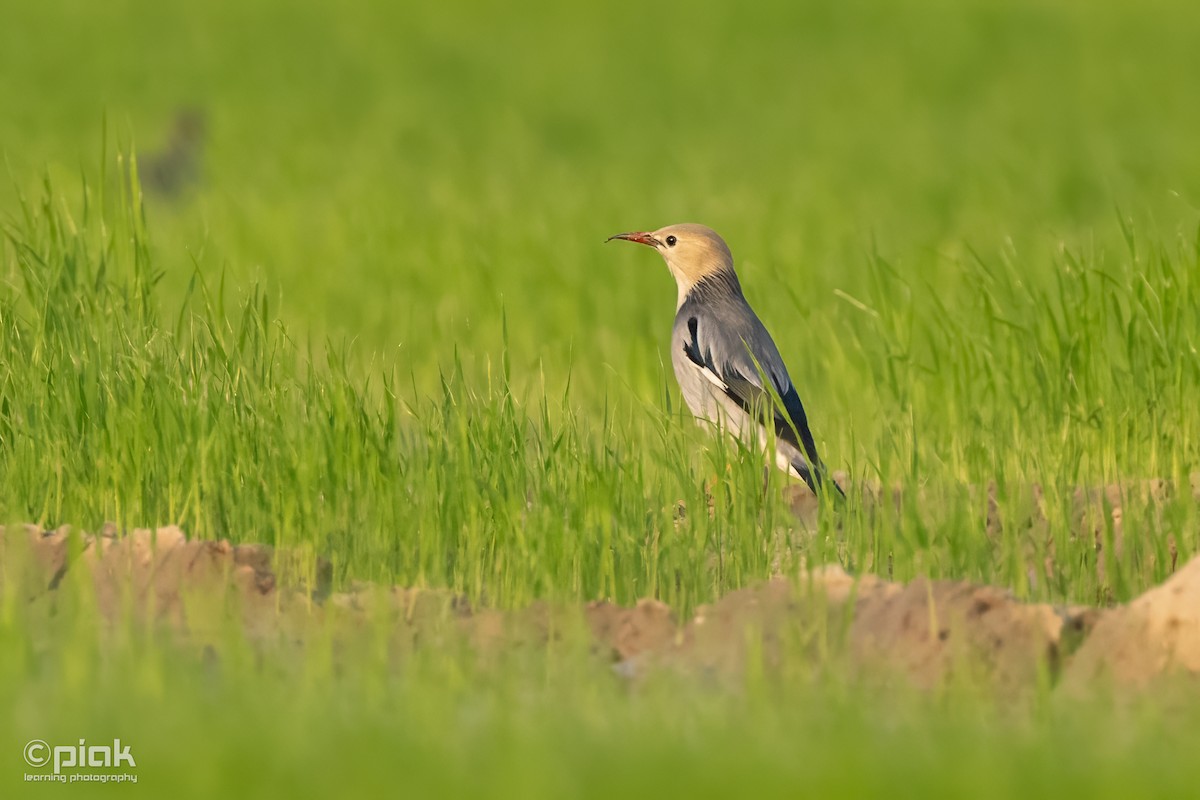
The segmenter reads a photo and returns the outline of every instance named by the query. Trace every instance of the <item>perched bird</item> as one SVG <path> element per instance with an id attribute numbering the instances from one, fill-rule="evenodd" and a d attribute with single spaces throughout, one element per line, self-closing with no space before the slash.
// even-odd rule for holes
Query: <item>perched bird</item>
<path id="1" fill-rule="evenodd" d="M 635 242 L 655 248 L 663 257 L 678 286 L 678 302 L 671 342 L 671 359 L 684 400 L 700 423 L 712 423 L 745 441 L 765 447 L 770 438 L 765 425 L 774 431 L 777 467 L 805 481 L 819 495 L 825 485 L 823 469 L 802 403 L 773 339 L 745 299 L 728 246 L 714 230 L 699 224 L 676 224 L 651 232 L 620 233 L 609 238 Z M 842 489 L 829 481 L 839 495 Z"/>

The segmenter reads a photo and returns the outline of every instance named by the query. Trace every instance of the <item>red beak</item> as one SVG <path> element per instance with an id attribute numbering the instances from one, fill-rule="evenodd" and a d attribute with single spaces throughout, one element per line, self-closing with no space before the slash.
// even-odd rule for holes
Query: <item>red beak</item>
<path id="1" fill-rule="evenodd" d="M 607 241 L 618 239 L 634 242 L 654 247 L 659 246 L 660 242 L 650 232 L 630 232 L 626 233 L 621 233 L 611 236 Z"/>

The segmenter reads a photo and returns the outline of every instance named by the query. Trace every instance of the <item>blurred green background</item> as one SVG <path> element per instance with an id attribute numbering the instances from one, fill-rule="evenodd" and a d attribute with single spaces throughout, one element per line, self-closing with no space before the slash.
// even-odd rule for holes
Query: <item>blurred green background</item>
<path id="1" fill-rule="evenodd" d="M 476 2 L 248 4 L 210 0 L 202 3 L 6 3 L 0 43 L 0 144 L 18 186 L 33 185 L 45 164 L 64 188 L 81 169 L 95 181 L 105 117 L 113 144 L 135 145 L 142 158 L 163 151 L 180 108 L 197 108 L 204 121 L 200 182 L 173 201 L 150 198 L 147 211 L 158 264 L 175 290 L 187 283 L 195 262 L 210 275 L 225 271 L 236 284 L 259 279 L 301 330 L 354 338 L 361 353 L 394 353 L 424 379 L 453 352 L 496 355 L 505 307 L 514 368 L 525 375 L 544 363 L 557 387 L 571 361 L 576 384 L 590 390 L 626 381 L 641 394 L 662 383 L 660 360 L 675 296 L 667 274 L 650 254 L 600 244 L 612 232 L 689 220 L 706 222 L 726 236 L 742 266 L 748 293 L 775 332 L 823 429 L 855 412 L 853 391 L 839 392 L 816 354 L 861 322 L 833 290 L 860 296 L 870 249 L 879 249 L 913 283 L 953 284 L 962 279 L 955 262 L 969 245 L 989 257 L 1012 249 L 1044 272 L 1057 248 L 1119 243 L 1118 210 L 1162 238 L 1194 234 L 1200 185 L 1199 13 L 1185 0 L 1138 4 L 1043 1 L 770 3 L 737 8 L 713 3 L 614 3 L 592 8 Z M 0 207 L 12 210 L 13 187 L 5 181 Z"/>

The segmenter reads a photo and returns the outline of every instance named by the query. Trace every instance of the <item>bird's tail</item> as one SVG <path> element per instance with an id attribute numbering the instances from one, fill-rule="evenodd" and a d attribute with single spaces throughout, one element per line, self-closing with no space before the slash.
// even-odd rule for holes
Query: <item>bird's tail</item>
<path id="1" fill-rule="evenodd" d="M 805 482 L 817 497 L 822 497 L 828 492 L 838 501 L 844 502 L 846 498 L 844 490 L 833 478 L 823 464 L 813 465 L 802 459 L 796 459 L 792 464 L 794 470 Z"/>

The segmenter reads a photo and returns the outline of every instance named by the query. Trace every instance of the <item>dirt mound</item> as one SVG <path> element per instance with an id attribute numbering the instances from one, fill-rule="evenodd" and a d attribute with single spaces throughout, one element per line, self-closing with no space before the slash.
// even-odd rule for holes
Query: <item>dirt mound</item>
<path id="1" fill-rule="evenodd" d="M 34 526 L 25 526 L 23 534 L 10 535 L 0 527 L 0 557 L 7 563 L 24 563 L 34 574 L 27 573 L 22 583 L 32 601 L 50 598 L 69 571 L 85 570 L 95 591 L 99 611 L 109 616 L 126 607 L 138 614 L 151 614 L 182 625 L 186 598 L 195 591 L 211 598 L 216 592 L 231 592 L 245 599 L 265 598 L 276 591 L 276 576 L 272 549 L 261 545 L 233 545 L 226 541 L 189 541 L 179 528 L 136 529 L 123 536 L 110 526 L 98 534 L 77 533 L 67 528 L 43 531 Z M 322 563 L 317 568 L 318 580 L 327 583 L 332 574 L 328 564 Z"/>
<path id="2" fill-rule="evenodd" d="M 614 658 L 619 661 L 633 658 L 643 653 L 669 647 L 676 642 L 679 631 L 669 606 L 654 599 L 641 599 L 632 609 L 601 601 L 590 603 L 585 607 L 585 614 L 593 635 L 602 645 L 610 648 Z"/>
<path id="3" fill-rule="evenodd" d="M 1164 584 L 1125 607 L 1106 611 L 1022 603 L 1003 590 L 961 582 L 916 580 L 904 586 L 871 576 L 852 577 L 838 567 L 816 569 L 797 582 L 779 579 L 730 593 L 683 621 L 664 603 L 647 599 L 630 608 L 599 601 L 571 609 L 539 603 L 518 612 L 476 608 L 450 590 L 363 586 L 331 595 L 329 564 L 298 553 L 278 553 L 265 546 L 190 540 L 176 527 L 118 533 L 111 528 L 95 535 L 28 527 L 0 531 L 0 574 L 16 582 L 31 604 L 54 604 L 66 577 L 75 573 L 94 590 L 98 609 L 109 619 L 123 613 L 153 618 L 174 629 L 194 635 L 213 614 L 237 610 L 251 635 L 284 635 L 293 643 L 326 628 L 332 617 L 348 632 L 384 619 L 399 655 L 414 647 L 455 640 L 489 653 L 510 646 L 542 646 L 571 629 L 566 618 L 582 620 L 594 653 L 617 664 L 619 673 L 636 678 L 651 669 L 672 669 L 737 681 L 752 668 L 783 676 L 831 665 L 856 675 L 895 676 L 925 688 L 960 679 L 983 681 L 1008 695 L 1029 690 L 1043 677 L 1079 686 L 1104 678 L 1139 687 L 1171 670 L 1200 676 L 1200 556 Z"/>
<path id="4" fill-rule="evenodd" d="M 1054 680 L 1075 644 L 1095 621 L 1091 610 L 1055 608 L 1049 605 L 1021 603 L 1005 590 L 961 582 L 916 580 L 894 594 L 875 595 L 857 604 L 849 645 L 856 663 L 901 672 L 922 687 L 931 688 L 965 672 L 969 678 L 980 678 L 1009 693 L 1033 688 L 1041 671 Z"/>
<path id="5" fill-rule="evenodd" d="M 1120 684 L 1144 687 L 1162 674 L 1177 673 L 1200 675 L 1200 556 L 1193 559 L 1162 585 L 1148 591 L 1128 605 L 1105 613 L 1074 656 L 1066 677 L 1069 684 L 1078 685 L 1100 678 L 1112 680 Z"/>
<path id="6" fill-rule="evenodd" d="M 740 676 L 751 666 L 778 673 L 787 669 L 786 660 L 798 651 L 810 653 L 813 665 L 834 654 L 839 666 L 860 675 L 892 675 L 928 689 L 961 675 L 985 681 L 1008 693 L 1033 687 L 1040 669 L 1053 676 L 1059 671 L 1074 631 L 1083 630 L 1089 623 L 1088 614 L 1056 610 L 1047 605 L 1023 604 L 1002 590 L 959 582 L 917 580 L 906 586 L 869 577 L 854 578 L 838 567 L 825 567 L 796 583 L 778 578 L 758 587 L 734 591 L 715 603 L 700 607 L 673 644 L 655 648 L 643 662 L 650 660 L 711 675 Z"/>

